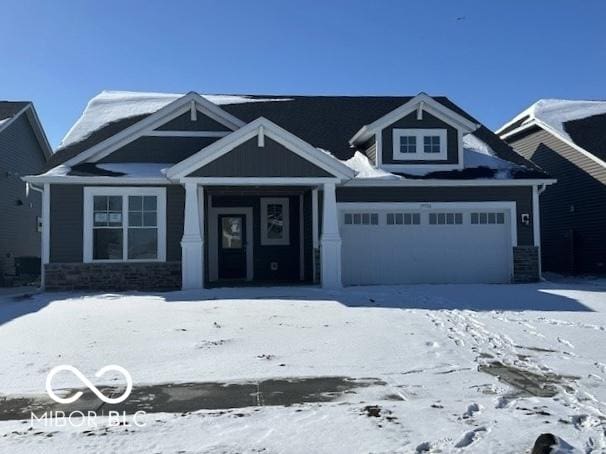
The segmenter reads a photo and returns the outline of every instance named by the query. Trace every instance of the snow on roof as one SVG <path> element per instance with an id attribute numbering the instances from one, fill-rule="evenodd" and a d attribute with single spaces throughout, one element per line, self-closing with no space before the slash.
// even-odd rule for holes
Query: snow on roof
<path id="1" fill-rule="evenodd" d="M 536 122 L 542 123 L 547 126 L 553 129 L 565 139 L 572 140 L 565 130 L 564 125 L 567 122 L 602 114 L 606 114 L 606 101 L 575 100 L 553 99 L 541 99 L 519 114 L 513 119 L 502 127 L 501 130 L 517 122 L 522 121 L 519 127 Z"/>
<path id="2" fill-rule="evenodd" d="M 184 94 L 143 92 L 117 91 L 103 91 L 90 100 L 81 116 L 63 138 L 59 146 L 60 148 L 80 141 L 87 137 L 96 130 L 110 123 L 126 118 L 153 113 L 185 95 Z M 284 101 L 291 100 L 287 98 L 256 98 L 248 96 L 232 95 L 200 95 L 217 105 L 239 104 L 253 102 Z"/>
<path id="3" fill-rule="evenodd" d="M 6 117 L 8 118 L 0 119 L 0 127 L 5 123 L 9 121 L 12 117 Z"/>
<path id="4" fill-rule="evenodd" d="M 119 177 L 146 178 L 152 178 L 165 177 L 167 169 L 174 165 L 173 163 L 99 163 L 95 165 L 98 169 L 123 174 Z M 42 176 L 64 177 L 69 175 L 72 169 L 71 167 L 64 165 L 59 165 L 42 174 Z"/>
<path id="5" fill-rule="evenodd" d="M 356 174 L 355 178 L 369 178 L 392 179 L 400 179 L 401 177 L 381 169 L 375 168 L 368 158 L 360 152 L 356 151 L 353 157 L 343 162 L 357 173 Z"/>
<path id="6" fill-rule="evenodd" d="M 464 169 L 484 167 L 497 170 L 494 178 L 501 179 L 511 178 L 511 170 L 517 167 L 514 163 L 498 158 L 490 146 L 472 134 L 467 134 L 463 137 L 464 157 Z M 357 150 L 353 157 L 348 160 L 343 162 L 357 173 L 355 178 L 399 179 L 404 178 L 399 175 L 394 174 L 381 169 L 375 168 L 368 158 Z M 415 169 L 411 166 L 404 172 L 410 175 L 422 176 L 436 171 L 436 168 L 429 169 L 425 168 L 421 169 Z"/>

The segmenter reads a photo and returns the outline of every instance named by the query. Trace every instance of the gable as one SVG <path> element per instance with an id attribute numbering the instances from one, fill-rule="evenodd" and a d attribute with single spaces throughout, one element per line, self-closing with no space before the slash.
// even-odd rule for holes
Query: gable
<path id="1" fill-rule="evenodd" d="M 171 120 L 155 129 L 155 131 L 223 131 L 228 132 L 232 130 L 227 126 L 213 119 L 201 112 L 197 111 L 194 121 L 189 111 Z"/>
<path id="2" fill-rule="evenodd" d="M 253 137 L 218 158 L 189 174 L 188 177 L 332 177 L 333 175 L 294 153 L 281 144 L 268 137 L 264 138 L 264 146 L 259 146 L 257 138 Z"/>
<path id="3" fill-rule="evenodd" d="M 402 164 L 406 165 L 423 164 L 428 164 L 438 166 L 444 164 L 459 164 L 459 137 L 457 129 L 444 121 L 427 112 L 423 112 L 422 118 L 418 120 L 416 112 L 412 112 L 389 125 L 381 131 L 382 139 L 382 162 L 386 164 Z M 438 161 L 418 159 L 402 161 L 393 158 L 393 133 L 394 129 L 414 129 L 445 130 L 447 139 L 447 159 Z"/>

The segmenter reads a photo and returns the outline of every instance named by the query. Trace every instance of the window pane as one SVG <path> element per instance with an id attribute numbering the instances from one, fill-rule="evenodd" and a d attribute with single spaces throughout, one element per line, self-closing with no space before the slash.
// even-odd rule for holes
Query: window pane
<path id="1" fill-rule="evenodd" d="M 429 223 L 432 224 L 436 224 L 437 222 L 437 217 L 435 213 L 430 213 L 429 216 Z"/>
<path id="2" fill-rule="evenodd" d="M 267 239 L 283 239 L 283 206 L 280 204 L 267 204 Z"/>
<path id="3" fill-rule="evenodd" d="M 157 224 L 157 213 L 153 211 L 149 211 L 151 212 L 144 212 L 143 215 L 143 225 L 147 227 L 155 227 Z"/>
<path id="4" fill-rule="evenodd" d="M 361 215 L 358 213 L 357 213 L 353 215 L 353 222 L 356 226 L 357 225 L 361 224 Z"/>
<path id="5" fill-rule="evenodd" d="M 108 222 L 108 213 L 104 211 L 102 212 L 95 212 L 94 215 L 94 226 L 106 226 Z"/>
<path id="6" fill-rule="evenodd" d="M 486 224 L 487 222 L 487 214 L 485 213 L 480 213 L 479 216 L 480 224 Z"/>
<path id="7" fill-rule="evenodd" d="M 129 196 L 129 210 L 132 211 L 138 211 L 142 210 L 142 205 L 143 207 L 142 201 L 142 197 L 140 196 Z"/>
<path id="8" fill-rule="evenodd" d="M 394 214 L 392 213 L 388 213 L 387 216 L 387 224 L 389 225 L 393 225 L 394 223 Z"/>
<path id="9" fill-rule="evenodd" d="M 445 218 L 445 213 L 438 213 L 437 218 L 438 216 L 438 224 L 442 224 L 441 225 L 445 224 L 446 219 Z"/>
<path id="10" fill-rule="evenodd" d="M 107 209 L 107 205 L 108 201 L 106 196 L 93 196 L 94 211 L 106 211 Z"/>
<path id="11" fill-rule="evenodd" d="M 416 136 L 401 136 L 400 139 L 400 151 L 403 153 L 416 153 Z"/>
<path id="12" fill-rule="evenodd" d="M 157 259 L 157 229 L 136 228 L 128 230 L 128 258 L 141 260 L 144 259 Z"/>
<path id="13" fill-rule="evenodd" d="M 224 217 L 221 219 L 222 241 L 222 247 L 225 249 L 239 249 L 243 247 L 242 234 L 242 217 Z"/>
<path id="14" fill-rule="evenodd" d="M 349 224 L 348 225 L 352 224 L 352 215 L 350 213 L 346 213 L 345 216 L 345 224 Z"/>
<path id="15" fill-rule="evenodd" d="M 368 213 L 363 213 L 362 216 L 362 222 L 365 226 L 366 225 L 370 224 L 370 217 Z"/>
<path id="16" fill-rule="evenodd" d="M 122 226 L 122 212 L 111 212 L 109 213 L 108 214 L 108 225 L 114 227 L 118 227 Z"/>
<path id="17" fill-rule="evenodd" d="M 455 223 L 458 224 L 462 224 L 463 222 L 463 217 L 462 213 L 456 213 L 455 216 Z"/>
<path id="18" fill-rule="evenodd" d="M 378 225 L 378 214 L 376 213 L 372 213 L 371 216 L 371 224 L 374 225 Z"/>
<path id="19" fill-rule="evenodd" d="M 500 224 L 504 224 L 504 213 L 497 213 L 497 223 Z"/>
<path id="20" fill-rule="evenodd" d="M 472 213 L 471 216 L 471 224 L 478 224 L 478 213 Z"/>
<path id="21" fill-rule="evenodd" d="M 157 201 L 157 200 L 156 196 L 145 196 L 144 198 L 143 209 L 146 211 L 156 211 Z"/>
<path id="22" fill-rule="evenodd" d="M 108 199 L 108 207 L 109 211 L 122 211 L 122 196 L 109 196 Z"/>
<path id="23" fill-rule="evenodd" d="M 413 223 L 414 224 L 419 225 L 420 223 L 420 214 L 418 213 L 414 213 L 412 217 Z"/>
<path id="24" fill-rule="evenodd" d="M 404 217 L 403 213 L 397 213 L 396 216 L 396 223 L 400 225 L 404 224 Z"/>
<path id="25" fill-rule="evenodd" d="M 446 223 L 449 224 L 454 224 L 454 213 L 447 213 L 446 218 Z"/>
<path id="26" fill-rule="evenodd" d="M 496 222 L 496 214 L 494 213 L 488 213 L 488 223 L 491 224 L 495 224 Z"/>
<path id="27" fill-rule="evenodd" d="M 122 240 L 123 233 L 122 229 L 93 229 L 93 259 L 98 260 L 121 260 L 123 255 Z"/>
<path id="28" fill-rule="evenodd" d="M 129 212 L 129 226 L 142 226 L 143 224 L 142 225 L 143 220 L 142 213 L 138 211 L 134 212 Z"/>

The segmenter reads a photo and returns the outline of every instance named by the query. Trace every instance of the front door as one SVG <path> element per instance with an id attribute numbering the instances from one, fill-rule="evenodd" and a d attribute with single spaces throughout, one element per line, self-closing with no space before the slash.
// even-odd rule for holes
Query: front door
<path id="1" fill-rule="evenodd" d="M 219 279 L 245 279 L 247 275 L 246 236 L 246 223 L 244 214 L 226 214 L 218 216 L 218 275 Z"/>

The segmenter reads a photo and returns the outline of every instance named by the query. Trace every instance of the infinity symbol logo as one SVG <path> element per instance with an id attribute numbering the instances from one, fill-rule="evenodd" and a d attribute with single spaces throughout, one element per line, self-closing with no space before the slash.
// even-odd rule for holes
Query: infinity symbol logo
<path id="1" fill-rule="evenodd" d="M 108 365 L 98 370 L 94 375 L 98 378 L 110 371 L 116 371 L 122 374 L 126 380 L 126 388 L 123 394 L 119 397 L 113 398 L 107 397 L 90 381 L 76 368 L 70 365 L 62 365 L 52 368 L 47 377 L 46 382 L 46 390 L 49 396 L 55 401 L 62 404 L 69 404 L 75 402 L 84 394 L 80 391 L 76 392 L 73 396 L 66 398 L 62 398 L 56 395 L 52 388 L 52 380 L 57 373 L 64 371 L 68 371 L 78 377 L 82 383 L 88 387 L 99 399 L 108 404 L 115 404 L 120 403 L 127 399 L 131 392 L 133 384 L 132 379 L 128 371 L 122 367 L 117 365 Z"/>

